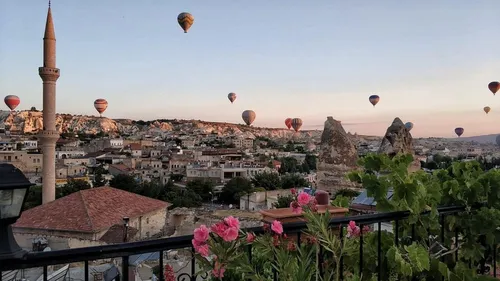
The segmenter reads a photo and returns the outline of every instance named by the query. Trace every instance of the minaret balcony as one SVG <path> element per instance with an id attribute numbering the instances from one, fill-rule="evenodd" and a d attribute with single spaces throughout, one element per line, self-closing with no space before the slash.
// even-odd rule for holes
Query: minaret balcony
<path id="1" fill-rule="evenodd" d="M 43 81 L 57 81 L 60 75 L 60 69 L 56 68 L 44 67 L 39 67 L 39 74 Z"/>

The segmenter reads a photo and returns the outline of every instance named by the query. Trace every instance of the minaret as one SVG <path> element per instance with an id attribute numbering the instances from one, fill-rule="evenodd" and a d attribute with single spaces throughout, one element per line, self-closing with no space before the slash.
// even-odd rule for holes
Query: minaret
<path id="1" fill-rule="evenodd" d="M 39 67 L 39 74 L 43 82 L 43 130 L 39 133 L 38 137 L 41 143 L 43 156 L 42 181 L 42 205 L 55 200 L 55 149 L 56 143 L 59 138 L 59 134 L 56 130 L 55 121 L 56 99 L 56 82 L 60 75 L 60 71 L 56 66 L 56 41 L 53 21 L 51 12 L 50 1 L 49 5 L 43 41 L 44 50 L 43 67 Z"/>

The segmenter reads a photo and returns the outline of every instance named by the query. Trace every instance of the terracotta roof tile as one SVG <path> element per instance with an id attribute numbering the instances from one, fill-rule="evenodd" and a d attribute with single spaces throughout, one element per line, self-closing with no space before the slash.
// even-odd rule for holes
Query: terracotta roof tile
<path id="1" fill-rule="evenodd" d="M 167 208 L 171 204 L 166 202 L 150 198 L 110 187 L 99 187 L 76 192 L 46 204 L 24 211 L 19 219 L 13 226 L 19 228 L 46 229 L 94 233 L 107 229 L 116 224 L 120 224 L 124 217 L 135 218 L 154 211 Z"/>

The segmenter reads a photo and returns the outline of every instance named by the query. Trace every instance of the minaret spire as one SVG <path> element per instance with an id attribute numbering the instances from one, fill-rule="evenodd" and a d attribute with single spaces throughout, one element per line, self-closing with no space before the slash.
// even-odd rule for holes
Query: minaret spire
<path id="1" fill-rule="evenodd" d="M 43 42 L 44 50 L 43 67 L 39 67 L 39 74 L 43 82 L 43 130 L 39 133 L 38 137 L 41 143 L 43 156 L 42 177 L 42 203 L 44 204 L 55 200 L 55 149 L 56 143 L 59 138 L 59 134 L 56 128 L 56 82 L 60 75 L 60 71 L 56 66 L 56 41 L 54 25 L 52 17 L 50 1 L 48 9 Z"/>

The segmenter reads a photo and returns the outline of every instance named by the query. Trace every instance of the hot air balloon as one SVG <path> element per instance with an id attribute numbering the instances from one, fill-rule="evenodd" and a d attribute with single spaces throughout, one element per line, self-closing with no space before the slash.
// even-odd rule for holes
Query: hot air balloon
<path id="1" fill-rule="evenodd" d="M 375 105 L 379 102 L 380 98 L 378 95 L 371 95 L 369 98 L 370 103 L 375 107 Z"/>
<path id="2" fill-rule="evenodd" d="M 496 143 L 499 147 L 500 145 L 500 136 L 499 134 L 496 138 Z"/>
<path id="3" fill-rule="evenodd" d="M 288 129 L 290 129 L 292 125 L 292 118 L 286 118 L 285 120 L 285 124 Z"/>
<path id="4" fill-rule="evenodd" d="M 487 115 L 491 110 L 492 109 L 488 106 L 487 106 L 483 108 L 484 111 Z"/>
<path id="5" fill-rule="evenodd" d="M 235 93 L 232 92 L 228 94 L 228 98 L 232 104 L 236 99 L 237 97 Z"/>
<path id="6" fill-rule="evenodd" d="M 497 91 L 500 90 L 500 83 L 496 81 L 492 81 L 494 82 L 490 82 L 488 85 L 489 90 L 494 94 L 496 94 Z"/>
<path id="7" fill-rule="evenodd" d="M 256 117 L 256 115 L 254 111 L 252 110 L 245 110 L 242 114 L 242 118 L 246 125 L 251 125 L 254 121 Z"/>
<path id="8" fill-rule="evenodd" d="M 301 119 L 299 118 L 293 118 L 291 124 L 294 130 L 297 132 L 299 131 L 303 123 Z"/>
<path id="9" fill-rule="evenodd" d="M 456 127 L 458 128 L 454 128 L 456 129 L 454 130 L 458 137 L 460 137 L 464 132 L 464 128 L 460 127 Z"/>
<path id="10" fill-rule="evenodd" d="M 413 123 L 412 122 L 408 122 L 404 124 L 406 125 L 404 126 L 409 130 L 407 131 L 411 131 L 413 127 Z"/>
<path id="11" fill-rule="evenodd" d="M 20 103 L 20 98 L 18 96 L 14 95 L 7 95 L 4 99 L 5 104 L 13 111 Z"/>
<path id="12" fill-rule="evenodd" d="M 194 22 L 194 17 L 189 13 L 185 12 L 178 14 L 177 20 L 179 24 L 184 31 L 186 34 Z"/>
<path id="13" fill-rule="evenodd" d="M 102 113 L 106 110 L 108 106 L 108 102 L 104 99 L 103 99 L 99 98 L 101 99 L 96 99 L 94 102 L 94 106 L 96 110 L 97 110 L 101 117 L 102 117 Z"/>

